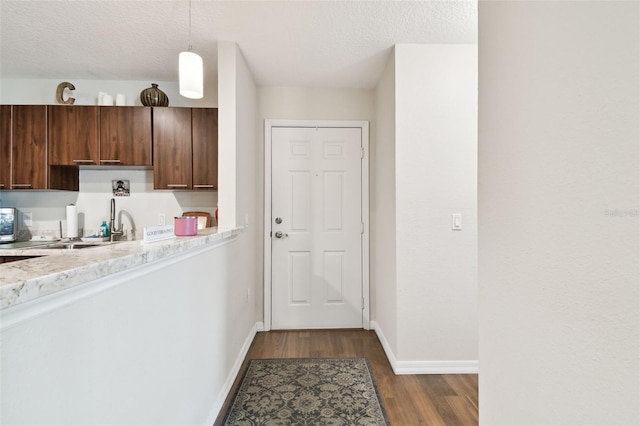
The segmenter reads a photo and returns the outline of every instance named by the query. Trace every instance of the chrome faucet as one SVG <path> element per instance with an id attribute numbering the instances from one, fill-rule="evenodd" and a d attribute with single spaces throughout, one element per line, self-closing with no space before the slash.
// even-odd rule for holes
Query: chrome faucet
<path id="1" fill-rule="evenodd" d="M 110 231 L 110 242 L 116 241 L 116 236 L 119 237 L 123 235 L 122 222 L 119 229 L 116 229 L 115 224 L 116 211 L 115 202 L 115 198 L 112 198 L 110 208 L 110 221 L 109 225 Z"/>

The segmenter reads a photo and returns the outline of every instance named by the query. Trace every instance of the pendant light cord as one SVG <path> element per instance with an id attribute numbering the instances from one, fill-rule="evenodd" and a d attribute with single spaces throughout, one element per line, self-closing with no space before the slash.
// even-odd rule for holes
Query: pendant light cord
<path id="1" fill-rule="evenodd" d="M 191 51 L 192 51 L 192 24 L 191 5 L 191 0 L 189 0 L 189 46 L 188 50 Z"/>

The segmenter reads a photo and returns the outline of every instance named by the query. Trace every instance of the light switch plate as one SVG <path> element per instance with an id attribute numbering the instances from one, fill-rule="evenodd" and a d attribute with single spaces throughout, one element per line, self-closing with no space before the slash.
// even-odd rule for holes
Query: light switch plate
<path id="1" fill-rule="evenodd" d="M 462 230 L 462 215 L 460 214 L 452 214 L 452 230 Z"/>

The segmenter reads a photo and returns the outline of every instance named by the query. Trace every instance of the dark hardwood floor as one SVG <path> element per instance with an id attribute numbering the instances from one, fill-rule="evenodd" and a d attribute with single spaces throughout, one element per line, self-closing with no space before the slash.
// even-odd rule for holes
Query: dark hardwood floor
<path id="1" fill-rule="evenodd" d="M 331 357 L 364 357 L 369 359 L 382 401 L 392 426 L 441 425 L 478 425 L 478 375 L 394 375 L 375 332 L 362 330 L 305 330 L 303 331 L 275 331 L 258 333 L 247 355 L 247 359 L 268 358 Z M 246 359 L 231 392 L 215 424 L 220 426 L 247 365 Z"/>

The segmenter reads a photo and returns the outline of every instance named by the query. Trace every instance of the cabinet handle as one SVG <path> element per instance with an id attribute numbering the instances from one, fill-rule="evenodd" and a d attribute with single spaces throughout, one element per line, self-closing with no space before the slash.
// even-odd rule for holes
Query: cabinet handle
<path id="1" fill-rule="evenodd" d="M 12 184 L 11 186 L 14 188 L 31 188 L 32 186 L 32 184 Z"/>
<path id="2" fill-rule="evenodd" d="M 214 185 L 210 184 L 196 184 L 198 185 L 193 185 L 194 188 L 207 188 L 216 189 L 216 187 Z"/>
<path id="3" fill-rule="evenodd" d="M 75 163 L 89 163 L 93 164 L 95 162 L 92 160 L 71 160 Z"/>
<path id="4" fill-rule="evenodd" d="M 188 184 L 168 184 L 167 187 L 184 188 L 188 187 Z"/>
<path id="5" fill-rule="evenodd" d="M 116 159 L 114 160 L 100 160 L 101 163 L 121 163 L 121 160 Z"/>

